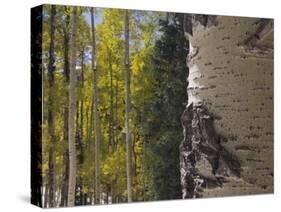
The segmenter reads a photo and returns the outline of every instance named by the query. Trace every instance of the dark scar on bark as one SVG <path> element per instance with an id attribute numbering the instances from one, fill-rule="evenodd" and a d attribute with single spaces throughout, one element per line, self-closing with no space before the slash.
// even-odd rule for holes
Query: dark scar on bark
<path id="1" fill-rule="evenodd" d="M 223 147 L 222 143 L 228 141 L 225 137 L 217 133 L 214 126 L 214 117 L 203 104 L 194 106 L 193 104 L 189 104 L 181 116 L 181 121 L 183 129 L 184 138 L 181 143 L 180 147 L 180 162 L 181 182 L 183 198 L 197 198 L 202 196 L 202 191 L 206 188 L 211 188 L 222 187 L 228 176 L 229 177 L 240 177 L 241 167 L 240 163 L 237 157 Z"/>

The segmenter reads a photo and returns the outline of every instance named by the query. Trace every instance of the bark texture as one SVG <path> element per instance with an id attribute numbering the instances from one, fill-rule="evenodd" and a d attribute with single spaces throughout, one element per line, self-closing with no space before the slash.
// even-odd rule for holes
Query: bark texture
<path id="1" fill-rule="evenodd" d="M 182 115 L 181 120 L 184 131 L 184 139 L 180 146 L 180 153 L 181 181 L 183 198 L 190 198 L 201 197 L 202 195 L 203 188 L 207 188 L 222 187 L 227 177 L 240 177 L 240 164 L 236 157 L 230 153 L 223 147 L 223 143 L 226 141 L 225 138 L 217 133 L 214 126 L 214 118 L 203 105 L 199 105 L 193 106 L 192 102 L 186 109 Z"/>
<path id="2" fill-rule="evenodd" d="M 68 195 L 68 206 L 74 206 L 75 201 L 75 197 L 76 175 L 76 158 L 75 135 L 75 128 L 74 123 L 76 108 L 76 79 L 77 81 L 76 72 L 76 45 L 77 23 L 77 7 L 73 7 L 73 25 L 71 41 L 71 51 L 72 49 L 71 56 L 70 78 L 69 93 L 69 109 L 68 124 L 68 128 L 69 136 L 68 134 L 69 144 L 69 174 Z"/>
<path id="3" fill-rule="evenodd" d="M 63 179 L 61 191 L 61 199 L 60 206 L 63 207 L 67 206 L 67 197 L 68 189 L 69 169 L 69 163 L 68 142 L 68 112 L 69 114 L 68 106 L 67 102 L 68 104 L 69 97 L 68 99 L 69 93 L 67 88 L 65 92 L 66 98 L 66 99 L 64 107 L 64 141 L 65 151 L 63 157 L 64 170 L 63 175 Z M 65 6 L 66 19 L 63 37 L 64 37 L 64 76 L 65 86 L 68 87 L 69 85 L 69 75 L 70 71 L 69 62 L 69 28 L 68 30 L 70 23 L 70 16 L 67 12 L 67 7 Z"/>
<path id="4" fill-rule="evenodd" d="M 48 103 L 48 132 L 50 136 L 49 159 L 48 158 L 49 163 L 48 166 L 49 170 L 48 177 L 48 193 L 49 207 L 54 207 L 55 205 L 55 183 L 56 185 L 55 178 L 55 143 L 56 137 L 55 139 L 54 108 L 54 98 L 53 98 L 55 78 L 54 76 L 56 68 L 55 63 L 55 32 L 56 24 L 55 19 L 56 11 L 56 7 L 53 5 L 51 8 L 50 27 L 51 25 L 50 32 L 50 40 L 49 53 L 48 76 L 48 84 L 49 88 Z"/>
<path id="5" fill-rule="evenodd" d="M 100 127 L 99 129 L 100 124 L 100 120 L 98 108 L 98 98 L 97 77 L 96 56 L 96 50 L 95 29 L 94 14 L 94 10 L 95 9 L 91 8 L 91 15 L 92 35 L 92 59 L 93 79 L 92 78 L 93 86 L 93 106 L 94 122 L 94 126 L 95 146 L 95 204 L 100 204 Z"/>
<path id="6" fill-rule="evenodd" d="M 189 68 L 188 87 L 188 105 L 182 116 L 182 123 L 184 131 L 184 139 L 180 147 L 180 155 L 181 179 L 183 194 L 183 198 L 224 196 L 233 195 L 268 193 L 273 193 L 273 178 L 274 174 L 273 167 L 273 20 L 269 19 L 216 16 L 206 16 L 190 15 L 185 18 L 186 23 L 185 28 L 186 36 L 190 43 L 190 52 L 187 58 L 187 64 Z"/>
<path id="7" fill-rule="evenodd" d="M 130 126 L 130 110 L 131 106 L 130 97 L 130 73 L 129 44 L 129 17 L 128 10 L 125 10 L 125 59 L 124 63 L 125 67 L 125 73 L 126 93 L 126 123 L 125 121 L 126 134 L 127 164 L 127 188 L 128 202 L 132 202 L 132 150 Z"/>

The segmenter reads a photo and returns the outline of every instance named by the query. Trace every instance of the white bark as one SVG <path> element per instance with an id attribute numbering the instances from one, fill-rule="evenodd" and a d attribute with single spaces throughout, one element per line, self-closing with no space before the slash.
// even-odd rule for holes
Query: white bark
<path id="1" fill-rule="evenodd" d="M 189 35 L 189 40 L 193 47 L 188 58 L 189 74 L 189 85 L 188 89 L 189 103 L 198 104 L 203 103 L 210 111 L 213 114 L 220 118 L 215 120 L 215 125 L 216 129 L 220 134 L 225 136 L 228 142 L 223 144 L 224 147 L 235 154 L 241 162 L 242 166 L 241 179 L 237 180 L 230 179 L 220 190 L 206 190 L 203 196 L 216 196 L 235 195 L 259 193 L 269 193 L 273 192 L 273 53 L 273 28 L 271 20 L 261 20 L 256 18 L 230 17 L 219 16 L 216 18 L 217 26 L 205 27 L 200 24 L 193 24 L 193 36 Z"/>

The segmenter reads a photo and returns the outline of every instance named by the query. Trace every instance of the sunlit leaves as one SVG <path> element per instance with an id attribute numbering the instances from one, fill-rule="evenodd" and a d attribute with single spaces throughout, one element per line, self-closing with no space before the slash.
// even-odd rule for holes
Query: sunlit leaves
<path id="1" fill-rule="evenodd" d="M 130 11 L 130 62 L 131 84 L 131 103 L 132 103 L 130 120 L 133 149 L 133 198 L 137 201 L 161 198 L 158 194 L 157 183 L 161 181 L 161 175 L 171 167 L 174 160 L 166 165 L 162 163 L 172 157 L 176 157 L 176 151 L 179 134 L 177 122 L 179 113 L 182 109 L 181 98 L 183 99 L 185 76 L 183 53 L 175 49 L 181 46 L 183 41 L 178 28 L 163 29 L 160 34 L 158 21 L 163 15 L 163 13 L 144 11 Z M 103 195 L 109 193 L 115 202 L 126 201 L 127 191 L 125 132 L 125 93 L 124 50 L 124 14 L 122 10 L 116 9 L 99 9 L 96 15 L 96 34 L 97 86 L 99 93 L 99 99 L 98 110 L 100 114 L 101 144 L 101 191 Z M 55 59 L 56 63 L 55 82 L 52 93 L 54 101 L 52 105 L 48 105 L 48 95 L 50 91 L 46 82 L 48 58 L 48 50 L 50 41 L 49 34 L 49 6 L 46 6 L 43 27 L 43 65 L 44 69 L 43 96 L 44 105 L 43 110 L 43 169 L 44 183 L 47 183 L 48 155 L 48 148 L 50 144 L 47 117 L 49 108 L 53 111 L 55 119 L 55 127 L 56 141 L 54 145 L 56 150 L 56 188 L 61 188 L 63 182 L 64 168 L 64 155 L 68 145 L 65 141 L 65 106 L 69 104 L 67 92 L 69 87 L 65 80 L 64 64 L 65 60 L 65 48 L 64 43 L 65 35 L 71 36 L 72 30 L 67 23 L 72 19 L 72 6 L 57 6 L 56 24 L 58 29 L 55 35 Z M 75 117 L 75 124 L 77 152 L 77 156 L 83 155 L 83 160 L 77 164 L 77 182 L 81 183 L 83 193 L 90 193 L 94 191 L 94 185 L 95 168 L 94 160 L 93 103 L 93 73 L 91 61 L 92 53 L 90 24 L 87 19 L 90 10 L 79 6 L 78 13 L 77 56 L 76 64 L 77 80 L 76 90 L 77 96 L 77 113 Z M 113 130 L 113 145 L 110 139 L 110 126 Z M 81 110 L 82 100 L 84 105 Z M 163 158 L 165 154 L 170 156 Z M 164 132 L 173 130 L 171 133 Z M 82 69 L 84 75 L 82 79 Z"/>

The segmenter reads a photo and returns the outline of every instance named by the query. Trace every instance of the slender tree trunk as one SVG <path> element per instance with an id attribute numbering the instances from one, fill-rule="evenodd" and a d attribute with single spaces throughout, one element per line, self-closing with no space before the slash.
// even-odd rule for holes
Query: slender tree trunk
<path id="1" fill-rule="evenodd" d="M 93 114 L 93 100 L 89 100 L 91 101 L 91 105 L 87 105 L 86 114 L 86 129 L 85 133 L 87 137 L 84 139 L 86 139 L 85 144 L 85 154 L 88 159 L 88 160 L 93 161 L 92 146 L 93 146 L 91 142 L 92 142 L 91 138 L 93 127 L 92 128 L 93 117 L 92 112 Z M 91 183 L 90 182 L 87 186 L 89 191 L 88 190 L 88 195 L 87 192 L 84 196 L 84 201 L 86 205 L 87 203 L 87 197 L 91 191 L 91 190 L 93 187 Z M 88 181 L 91 182 L 93 181 L 91 174 L 89 174 L 88 177 Z"/>
<path id="2" fill-rule="evenodd" d="M 89 148 L 88 144 L 89 144 L 88 140 L 89 142 L 89 128 L 90 130 L 89 125 L 89 105 L 87 105 L 86 110 L 86 132 L 85 130 L 86 134 L 86 137 L 87 135 L 86 140 L 86 149 Z"/>
<path id="3" fill-rule="evenodd" d="M 142 156 L 142 185 L 143 183 L 142 187 L 143 201 L 145 201 L 146 188 L 145 173 L 145 166 L 146 156 L 145 158 L 146 154 L 146 137 L 147 136 L 143 135 L 143 141 Z"/>
<path id="4" fill-rule="evenodd" d="M 137 165 L 136 167 L 137 161 L 137 153 L 135 151 L 135 146 L 138 139 L 138 134 L 136 133 L 135 132 L 133 136 L 132 151 L 134 160 L 134 164 L 132 165 L 134 169 L 134 171 L 132 175 L 136 177 L 137 175 Z"/>
<path id="5" fill-rule="evenodd" d="M 49 200 L 48 202 L 48 199 L 49 195 L 48 194 L 49 191 L 48 184 L 46 183 L 44 191 L 44 208 L 47 208 Z"/>
<path id="6" fill-rule="evenodd" d="M 108 49 L 109 54 L 108 57 L 109 65 L 110 89 L 110 111 L 109 128 L 109 144 L 111 145 L 112 151 L 115 149 L 114 140 L 114 116 L 113 99 L 113 81 L 112 64 L 112 56 L 110 50 Z"/>
<path id="7" fill-rule="evenodd" d="M 91 105 L 90 114 L 90 119 L 89 130 L 90 128 L 88 135 L 88 143 L 90 147 L 91 145 L 90 146 L 91 142 L 90 140 L 92 139 L 93 131 L 93 118 L 94 102 L 94 96 L 92 95 Z"/>
<path id="8" fill-rule="evenodd" d="M 131 105 L 130 94 L 130 69 L 129 48 L 129 17 L 128 10 L 125 10 L 125 59 L 124 63 L 125 67 L 125 72 L 126 92 L 126 120 L 125 124 L 126 132 L 127 155 L 127 188 L 128 202 L 132 202 L 132 147 L 131 143 L 130 126 L 130 109 Z"/>
<path id="9" fill-rule="evenodd" d="M 76 96 L 75 92 L 76 80 L 76 45 L 77 23 L 77 7 L 73 7 L 73 28 L 71 40 L 71 48 L 72 52 L 71 57 L 70 81 L 69 92 L 69 117 L 68 123 L 69 127 L 69 137 L 68 135 L 69 141 L 69 175 L 68 196 L 68 206 L 74 206 L 75 196 L 76 174 L 76 158 L 75 137 L 75 131 L 74 122 L 76 107 Z"/>
<path id="10" fill-rule="evenodd" d="M 63 207 L 67 206 L 68 192 L 68 187 L 69 171 L 69 161 L 68 150 L 68 146 L 66 151 L 65 149 L 64 155 L 64 159 L 63 159 L 65 167 L 64 168 L 63 181 L 62 186 L 61 201 L 60 206 Z M 69 110 L 65 111 L 68 112 L 68 111 Z M 65 117 L 68 118 L 68 116 Z"/>
<path id="11" fill-rule="evenodd" d="M 88 106 L 87 112 L 90 108 L 90 113 L 91 114 L 87 115 L 87 123 L 88 121 L 87 128 L 87 155 L 90 161 L 94 161 L 92 153 L 92 149 L 93 147 L 92 142 L 93 124 L 93 96 L 92 94 L 91 104 L 92 105 Z M 94 188 L 92 176 L 90 174 L 88 179 L 90 183 L 91 182 L 88 186 L 89 190 L 92 190 Z M 88 111 L 87 114 L 89 113 Z M 89 119 L 88 117 L 89 115 Z"/>
<path id="12" fill-rule="evenodd" d="M 109 153 L 112 145 L 111 140 L 112 140 L 111 136 L 112 138 L 111 133 L 111 117 L 109 113 L 108 124 L 108 133 L 109 137 L 108 135 L 108 140 L 107 151 L 109 155 Z M 106 115 L 108 115 L 107 113 Z"/>
<path id="13" fill-rule="evenodd" d="M 83 48 L 81 55 L 81 97 L 80 114 L 80 150 L 80 168 L 82 167 L 84 162 L 85 154 L 83 143 L 84 139 L 83 138 L 83 124 L 84 118 L 83 120 L 84 114 L 83 116 L 84 109 L 83 111 L 84 105 L 84 97 L 83 93 L 84 85 L 84 50 Z M 82 194 L 83 185 L 82 176 L 80 176 L 80 203 L 82 206 L 83 202 L 83 192 Z"/>
<path id="14" fill-rule="evenodd" d="M 146 171 L 146 135 L 144 131 L 144 120 L 145 114 L 144 116 L 145 111 L 143 106 L 141 117 L 141 121 L 142 131 L 143 138 L 142 155 L 142 185 L 143 201 L 147 200 L 146 199 L 146 177 L 145 179 L 146 173 L 145 173 Z M 145 100 L 143 97 L 143 105 L 145 105 Z"/>
<path id="15" fill-rule="evenodd" d="M 91 192 L 89 198 L 90 199 L 89 204 L 92 205 L 93 199 L 93 192 Z M 87 199 L 86 200 L 87 202 Z"/>
<path id="16" fill-rule="evenodd" d="M 96 60 L 96 51 L 95 53 L 96 48 L 95 33 L 94 12 L 93 8 L 91 8 L 91 16 L 92 36 L 92 58 L 93 78 L 93 87 L 94 111 L 94 126 L 95 146 L 95 204 L 100 204 L 100 132 L 99 125 L 100 125 L 99 121 L 98 100 L 97 77 Z"/>
<path id="17" fill-rule="evenodd" d="M 61 189 L 58 189 L 56 192 L 56 203 L 59 203 L 60 205 L 61 197 Z"/>
<path id="18" fill-rule="evenodd" d="M 64 165 L 63 179 L 62 186 L 61 201 L 60 206 L 64 208 L 67 204 L 68 181 L 69 171 L 69 165 L 68 144 L 68 112 L 69 114 L 68 107 L 68 98 L 69 92 L 68 94 L 68 89 L 66 89 L 65 94 L 67 98 L 65 103 L 64 110 L 64 135 L 65 149 L 63 157 Z M 64 33 L 64 76 L 65 86 L 68 87 L 69 85 L 69 34 L 69 29 L 68 31 L 70 21 L 70 17 L 67 12 L 67 7 L 65 7 L 66 19 L 66 23 Z"/>
<path id="19" fill-rule="evenodd" d="M 81 54 L 81 71 L 80 76 L 76 78 L 80 80 L 78 84 L 80 85 L 81 93 L 80 91 L 81 99 L 77 101 L 76 122 L 76 139 L 78 144 L 79 150 L 78 165 L 77 169 L 80 170 L 84 162 L 84 156 L 83 137 L 83 96 L 84 78 L 84 49 L 82 49 Z M 81 175 L 77 178 L 76 185 L 76 201 L 75 199 L 76 205 L 82 205 L 82 195 L 83 197 L 82 190 L 83 186 L 82 181 L 82 177 Z"/>
<path id="20" fill-rule="evenodd" d="M 115 148 L 117 148 L 118 142 L 118 78 L 116 75 L 116 84 L 115 99 L 115 110 L 116 108 L 115 115 L 115 137 L 116 135 L 115 142 Z"/>
<path id="21" fill-rule="evenodd" d="M 76 115 L 75 122 L 76 122 L 74 126 L 75 126 L 75 146 L 76 146 L 78 142 L 78 153 L 80 149 L 80 145 L 79 124 L 79 106 L 80 102 L 78 98 L 76 98 Z M 78 177 L 78 180 L 76 175 L 76 177 L 75 194 L 75 201 L 74 205 L 79 205 L 78 199 L 79 193 L 80 184 L 80 180 Z M 80 161 L 79 162 L 80 155 L 78 155 L 78 167 L 76 167 L 76 172 L 77 174 L 78 173 Z M 78 74 L 76 73 L 77 80 L 76 84 L 79 84 L 78 78 Z M 77 162 L 76 163 L 77 165 Z"/>
<path id="22" fill-rule="evenodd" d="M 87 205 L 88 204 L 87 200 L 88 196 L 88 193 L 85 193 L 83 196 L 83 205 Z"/>
<path id="23" fill-rule="evenodd" d="M 80 130 L 80 126 L 79 121 L 80 117 L 79 110 L 80 106 L 80 102 L 78 98 L 77 97 L 76 106 L 76 116 L 75 121 L 76 119 L 75 130 L 75 145 L 79 144 L 78 145 L 78 153 L 79 151 L 77 162 L 77 166 L 76 170 L 77 174 L 75 175 L 78 175 L 81 161 L 81 143 Z M 80 205 L 79 198 L 80 194 L 80 190 L 81 184 L 80 176 L 78 177 L 76 176 L 75 194 L 75 205 Z M 79 78 L 77 74 L 77 84 L 79 84 L 78 79 Z"/>
<path id="24" fill-rule="evenodd" d="M 48 192 L 49 197 L 48 199 L 49 203 L 49 207 L 54 207 L 55 205 L 55 132 L 53 107 L 55 106 L 53 104 L 54 102 L 53 98 L 54 94 L 54 86 L 55 80 L 54 73 L 56 68 L 55 65 L 55 29 L 56 25 L 55 21 L 56 9 L 55 5 L 51 6 L 50 31 L 50 40 L 49 53 L 50 59 L 49 57 L 48 72 L 48 82 L 49 86 L 48 105 L 48 132 L 50 136 L 49 158 L 49 161 L 48 186 L 49 187 Z"/>
<path id="25" fill-rule="evenodd" d="M 81 97 L 80 114 L 80 131 L 81 141 L 83 141 L 83 130 L 84 114 L 83 116 L 84 110 L 84 91 L 83 93 L 84 89 L 84 50 L 83 48 L 81 55 L 82 53 L 81 60 Z"/>
<path id="26" fill-rule="evenodd" d="M 80 102 L 78 98 L 75 99 L 77 99 L 76 102 L 76 115 L 75 122 L 76 120 L 75 129 L 75 139 L 77 142 L 77 139 L 79 144 L 79 135 L 80 137 L 79 130 L 80 130 L 79 125 L 79 110 Z"/>

